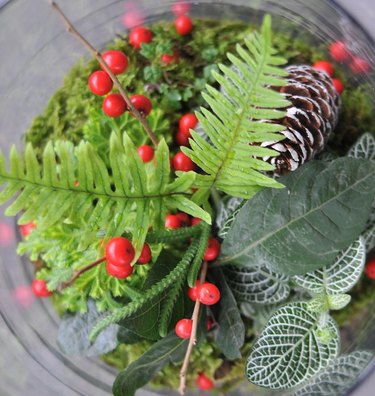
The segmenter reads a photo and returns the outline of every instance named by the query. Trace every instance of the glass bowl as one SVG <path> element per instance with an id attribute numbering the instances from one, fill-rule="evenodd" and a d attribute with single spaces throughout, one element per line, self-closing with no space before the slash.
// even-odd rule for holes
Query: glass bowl
<path id="1" fill-rule="evenodd" d="M 59 319 L 50 301 L 33 298 L 29 285 L 33 277 L 33 269 L 27 259 L 18 257 L 15 252 L 19 233 L 14 219 L 4 217 L 1 210 L 0 217 L 0 342 L 1 348 L 0 361 L 1 395 L 8 395 L 89 395 L 102 396 L 111 394 L 111 387 L 116 374 L 115 370 L 100 360 L 64 356 L 55 343 Z M 11 0 L 0 2 L 0 77 L 0 146 L 3 152 L 8 152 L 11 145 L 22 146 L 23 135 L 33 118 L 42 111 L 54 91 L 59 87 L 66 72 L 81 58 L 89 59 L 89 54 L 67 31 L 46 1 Z M 374 44 L 368 34 L 346 13 L 334 1 L 286 0 L 228 0 L 220 1 L 198 0 L 193 3 L 191 16 L 218 18 L 236 18 L 251 22 L 260 22 L 265 11 L 273 16 L 276 33 L 288 27 L 297 34 L 302 31 L 309 32 L 313 43 L 320 44 L 340 40 L 348 42 L 353 53 L 375 64 Z M 126 33 L 122 16 L 131 2 L 115 0 L 78 0 L 59 3 L 81 33 L 99 49 L 117 35 Z M 358 319 L 355 324 L 344 328 L 343 351 L 352 351 L 358 348 L 374 348 L 375 313 L 373 307 L 369 306 L 366 311 L 367 315 Z M 172 20 L 171 0 L 145 0 L 135 2 L 148 23 L 163 20 Z M 375 77 L 362 75 L 350 78 L 368 79 L 374 88 L 372 94 L 375 102 Z M 372 363 L 353 386 L 359 383 L 375 368 Z M 143 390 L 139 394 L 152 395 L 153 391 Z M 135 21 L 129 20 L 125 23 L 129 27 Z M 242 394 L 239 389 L 235 394 Z"/>

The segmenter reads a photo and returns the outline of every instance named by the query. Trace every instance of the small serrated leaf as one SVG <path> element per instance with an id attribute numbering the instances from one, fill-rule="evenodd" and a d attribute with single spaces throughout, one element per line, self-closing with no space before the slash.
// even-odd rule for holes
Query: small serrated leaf
<path id="1" fill-rule="evenodd" d="M 310 378 L 315 374 L 328 365 L 329 361 L 337 356 L 339 345 L 339 338 L 338 329 L 333 319 L 329 318 L 326 329 L 333 335 L 329 343 L 321 343 L 318 336 L 319 315 L 308 311 L 306 303 L 301 302 L 288 304 L 276 311 L 255 343 L 247 360 L 247 375 L 250 382 L 263 387 L 275 389 L 284 389 L 295 386 Z"/>

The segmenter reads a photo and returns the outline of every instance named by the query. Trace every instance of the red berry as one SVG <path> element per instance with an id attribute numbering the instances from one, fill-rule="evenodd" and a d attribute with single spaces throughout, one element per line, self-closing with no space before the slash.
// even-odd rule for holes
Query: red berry
<path id="1" fill-rule="evenodd" d="M 191 219 L 191 225 L 194 226 L 199 224 L 202 220 L 202 219 L 194 217 Z"/>
<path id="2" fill-rule="evenodd" d="M 123 25 L 127 28 L 129 29 L 143 24 L 144 22 L 144 16 L 142 12 L 139 10 L 136 9 L 132 10 L 126 11 L 122 18 Z"/>
<path id="3" fill-rule="evenodd" d="M 47 285 L 45 281 L 43 280 L 34 279 L 32 282 L 32 290 L 35 296 L 37 297 L 44 298 L 48 297 L 52 295 L 52 292 L 47 289 Z"/>
<path id="4" fill-rule="evenodd" d="M 175 326 L 175 332 L 178 337 L 181 338 L 185 339 L 190 338 L 192 330 L 192 325 L 193 323 L 191 319 L 182 319 L 178 321 Z"/>
<path id="5" fill-rule="evenodd" d="M 351 54 L 344 42 L 340 41 L 339 41 L 332 43 L 329 48 L 329 51 L 332 59 L 337 62 L 346 62 L 350 60 L 351 58 Z"/>
<path id="6" fill-rule="evenodd" d="M 178 1 L 174 3 L 171 8 L 174 15 L 179 16 L 189 13 L 191 6 L 192 5 L 188 2 L 184 1 Z"/>
<path id="7" fill-rule="evenodd" d="M 188 288 L 188 296 L 192 301 L 196 301 L 197 299 L 198 294 L 200 285 L 200 281 L 198 279 L 195 284 L 192 288 Z"/>
<path id="8" fill-rule="evenodd" d="M 194 113 L 187 113 L 180 118 L 179 123 L 179 131 L 180 131 L 188 137 L 192 136 L 191 135 L 189 130 L 195 128 L 198 123 L 198 120 Z"/>
<path id="9" fill-rule="evenodd" d="M 142 43 L 150 43 L 152 40 L 153 36 L 152 32 L 148 29 L 144 27 L 140 26 L 140 27 L 133 28 L 129 35 L 129 41 L 132 46 L 137 49 L 141 48 Z"/>
<path id="10" fill-rule="evenodd" d="M 186 213 L 182 212 L 178 212 L 176 215 L 180 220 L 181 221 L 181 225 L 185 227 L 190 226 L 191 222 L 190 216 Z"/>
<path id="11" fill-rule="evenodd" d="M 370 279 L 375 280 L 375 258 L 374 258 L 370 260 L 366 263 L 365 272 L 366 274 Z"/>
<path id="12" fill-rule="evenodd" d="M 213 387 L 214 389 L 214 384 L 212 380 L 206 376 L 203 372 L 199 372 L 201 373 L 198 373 L 198 376 L 195 381 L 196 384 L 200 390 L 211 390 Z"/>
<path id="13" fill-rule="evenodd" d="M 214 324 L 213 320 L 210 318 L 208 318 L 206 324 L 206 329 L 208 333 L 212 328 Z"/>
<path id="14" fill-rule="evenodd" d="M 111 117 L 117 117 L 122 115 L 126 110 L 126 103 L 122 96 L 120 94 L 116 93 L 112 93 L 107 96 L 104 100 L 102 106 L 104 113 Z"/>
<path id="15" fill-rule="evenodd" d="M 208 241 L 208 245 L 205 252 L 203 259 L 206 261 L 213 261 L 219 256 L 221 248 L 220 242 L 216 239 L 214 238 L 210 238 Z"/>
<path id="16" fill-rule="evenodd" d="M 354 57 L 350 65 L 350 68 L 354 74 L 360 75 L 363 74 L 368 74 L 371 70 L 371 65 L 364 59 L 360 57 Z"/>
<path id="17" fill-rule="evenodd" d="M 128 66 L 128 61 L 127 57 L 122 51 L 116 50 L 110 50 L 103 53 L 102 57 L 105 62 L 109 67 L 112 72 L 116 75 L 123 73 L 127 68 Z"/>
<path id="18" fill-rule="evenodd" d="M 185 15 L 180 15 L 182 16 L 177 17 L 175 21 L 175 27 L 178 34 L 183 36 L 187 35 L 191 32 L 193 28 L 193 24 L 191 19 L 190 17 Z"/>
<path id="19" fill-rule="evenodd" d="M 214 284 L 206 282 L 199 287 L 198 292 L 198 299 L 202 304 L 207 305 L 213 305 L 217 303 L 220 299 L 220 291 Z"/>
<path id="20" fill-rule="evenodd" d="M 113 265 L 121 267 L 126 267 L 130 265 L 135 255 L 135 251 L 133 246 L 131 242 L 127 239 L 123 237 L 116 237 L 111 239 L 107 242 L 105 250 L 105 254 L 106 260 L 110 262 Z"/>
<path id="21" fill-rule="evenodd" d="M 176 215 L 172 214 L 170 214 L 166 216 L 165 227 L 168 228 L 173 229 L 177 229 L 181 227 L 181 222 L 180 218 Z"/>
<path id="22" fill-rule="evenodd" d="M 161 58 L 161 62 L 164 64 L 168 65 L 179 60 L 179 56 L 177 52 L 174 52 L 172 55 L 168 54 L 162 54 Z"/>
<path id="23" fill-rule="evenodd" d="M 143 162 L 145 163 L 149 162 L 153 159 L 154 155 L 154 151 L 152 147 L 148 145 L 143 145 L 139 147 L 138 148 L 137 150 Z"/>
<path id="24" fill-rule="evenodd" d="M 110 92 L 113 86 L 113 83 L 111 79 L 108 74 L 104 71 L 94 71 L 90 76 L 88 82 L 89 87 L 92 93 L 93 93 L 100 96 L 105 95 Z"/>
<path id="25" fill-rule="evenodd" d="M 152 105 L 150 99 L 145 96 L 137 94 L 130 96 L 130 100 L 134 107 L 140 112 L 142 116 L 146 116 L 150 113 L 152 109 Z"/>
<path id="26" fill-rule="evenodd" d="M 173 168 L 177 171 L 186 171 L 184 172 L 190 171 L 195 169 L 195 165 L 191 159 L 185 154 L 182 152 L 177 152 L 173 158 Z"/>
<path id="27" fill-rule="evenodd" d="M 147 243 L 145 243 L 142 249 L 141 254 L 139 257 L 137 261 L 138 264 L 146 264 L 150 262 L 152 257 L 151 249 Z"/>
<path id="28" fill-rule="evenodd" d="M 332 82 L 337 92 L 341 95 L 344 90 L 344 86 L 341 80 L 334 78 L 333 77 Z"/>
<path id="29" fill-rule="evenodd" d="M 130 263 L 124 266 L 118 266 L 114 264 L 107 260 L 106 265 L 106 270 L 108 274 L 108 275 L 112 276 L 118 279 L 124 279 L 128 277 L 133 273 L 134 269 L 135 268 L 130 265 Z"/>
<path id="30" fill-rule="evenodd" d="M 36 224 L 33 222 L 28 223 L 23 225 L 20 225 L 20 229 L 21 235 L 25 238 L 36 228 Z"/>
<path id="31" fill-rule="evenodd" d="M 331 63 L 327 61 L 318 61 L 314 63 L 313 67 L 314 69 L 326 72 L 328 75 L 332 77 L 334 73 L 334 69 Z"/>
<path id="32" fill-rule="evenodd" d="M 180 131 L 178 131 L 175 136 L 175 140 L 176 144 L 180 146 L 184 146 L 186 147 L 190 146 L 189 139 L 189 137 L 185 135 L 185 134 Z"/>

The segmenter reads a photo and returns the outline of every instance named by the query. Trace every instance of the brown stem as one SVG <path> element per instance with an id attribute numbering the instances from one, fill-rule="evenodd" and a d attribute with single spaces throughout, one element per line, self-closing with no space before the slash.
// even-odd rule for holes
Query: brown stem
<path id="1" fill-rule="evenodd" d="M 80 269 L 73 272 L 73 274 L 72 278 L 68 281 L 64 283 L 63 283 L 58 287 L 58 291 L 61 291 L 66 288 L 71 286 L 79 276 L 91 269 L 100 264 L 106 260 L 105 256 L 101 258 L 92 263 L 91 263 L 84 267 Z"/>
<path id="2" fill-rule="evenodd" d="M 59 15 L 63 21 L 66 27 L 68 32 L 74 35 L 92 54 L 97 60 L 102 67 L 108 74 L 121 95 L 125 101 L 128 108 L 131 112 L 137 118 L 144 128 L 150 139 L 156 148 L 158 144 L 158 140 L 147 121 L 133 105 L 124 89 L 114 73 L 111 70 L 103 59 L 101 53 L 89 42 L 78 32 L 74 26 L 62 11 L 56 2 L 50 1 L 51 6 Z"/>
<path id="3" fill-rule="evenodd" d="M 197 330 L 201 303 L 197 298 L 194 308 L 192 316 L 192 330 L 187 349 L 183 363 L 180 372 L 180 385 L 178 390 L 181 396 L 185 394 L 186 386 L 186 377 L 189 365 L 190 357 L 194 347 L 196 343 Z M 206 261 L 204 261 L 202 267 L 200 278 L 200 284 L 204 284 L 207 272 L 207 266 L 208 266 Z"/>

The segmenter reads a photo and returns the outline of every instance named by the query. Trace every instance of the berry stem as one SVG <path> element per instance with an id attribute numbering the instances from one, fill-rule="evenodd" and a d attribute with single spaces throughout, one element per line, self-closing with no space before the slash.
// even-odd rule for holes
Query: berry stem
<path id="1" fill-rule="evenodd" d="M 63 283 L 58 287 L 58 291 L 61 291 L 66 288 L 71 286 L 79 276 L 91 269 L 100 264 L 106 260 L 105 256 L 101 258 L 92 263 L 91 263 L 84 267 L 80 269 L 73 272 L 73 274 L 72 278 L 68 281 Z"/>
<path id="2" fill-rule="evenodd" d="M 181 396 L 185 394 L 186 386 L 186 377 L 188 370 L 190 359 L 193 349 L 196 344 L 197 330 L 199 318 L 200 308 L 201 303 L 197 298 L 194 308 L 192 316 L 192 321 L 193 321 L 191 334 L 188 345 L 186 353 L 184 359 L 183 364 L 180 371 L 180 385 L 178 390 Z M 207 263 L 205 260 L 202 265 L 201 273 L 200 278 L 200 284 L 204 284 L 207 272 Z"/>
<path id="3" fill-rule="evenodd" d="M 79 33 L 71 22 L 63 12 L 55 1 L 50 1 L 51 7 L 56 11 L 63 21 L 66 26 L 68 32 L 75 36 L 92 54 L 97 60 L 102 67 L 108 74 L 113 82 L 114 86 L 118 89 L 120 94 L 124 99 L 127 105 L 130 110 L 139 121 L 142 125 L 150 139 L 156 148 L 158 144 L 158 140 L 151 128 L 145 117 L 142 116 L 139 112 L 133 105 L 124 89 L 116 76 L 107 65 L 99 51 Z"/>

